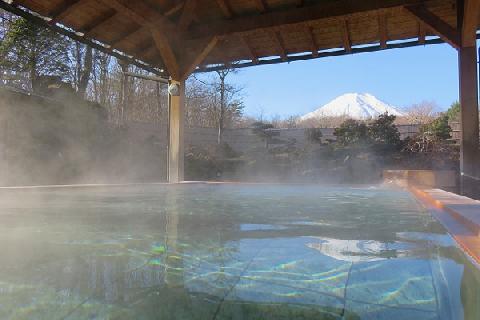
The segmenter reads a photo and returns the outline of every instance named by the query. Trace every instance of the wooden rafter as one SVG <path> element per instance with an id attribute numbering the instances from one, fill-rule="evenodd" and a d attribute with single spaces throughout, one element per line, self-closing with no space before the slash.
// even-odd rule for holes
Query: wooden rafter
<path id="1" fill-rule="evenodd" d="M 418 22 L 418 40 L 419 44 L 425 44 L 426 36 L 426 29 L 425 25 L 421 22 Z"/>
<path id="2" fill-rule="evenodd" d="M 86 1 L 84 0 L 67 0 L 62 3 L 62 5 L 57 8 L 52 12 L 49 14 L 52 19 L 49 23 L 54 24 L 63 19 L 73 12 Z"/>
<path id="3" fill-rule="evenodd" d="M 380 44 L 381 48 L 384 49 L 387 47 L 388 36 L 387 21 L 387 17 L 385 12 L 379 12 L 378 15 L 378 25 Z"/>
<path id="4" fill-rule="evenodd" d="M 178 23 L 178 27 L 182 33 L 183 32 L 186 31 L 193 20 L 197 4 L 197 0 L 186 0 L 184 4 L 183 10 Z"/>
<path id="5" fill-rule="evenodd" d="M 158 55 L 158 49 L 157 51 L 155 43 L 152 38 L 148 38 L 147 40 L 140 42 L 142 43 L 137 44 L 133 52 L 135 54 L 140 54 L 143 52 L 147 51 L 151 51 L 153 47 L 153 49 L 157 52 Z"/>
<path id="6" fill-rule="evenodd" d="M 350 37 L 350 33 L 348 25 L 348 20 L 346 19 L 341 19 L 340 22 L 341 29 L 342 31 L 342 35 L 343 45 L 346 52 L 351 53 L 352 51 L 352 49 Z"/>
<path id="7" fill-rule="evenodd" d="M 250 44 L 246 35 L 244 36 L 240 35 L 240 38 L 243 43 L 243 44 L 246 49 L 251 61 L 256 64 L 258 63 L 258 58 L 256 55 L 254 50 Z"/>
<path id="8" fill-rule="evenodd" d="M 204 60 L 213 49 L 216 45 L 219 39 L 219 38 L 215 37 L 203 41 L 197 45 L 191 53 L 191 55 L 185 55 L 181 61 L 181 65 L 182 69 L 181 71 L 180 78 L 182 80 L 186 79 Z"/>
<path id="9" fill-rule="evenodd" d="M 233 17 L 234 15 L 233 11 L 230 5 L 229 0 L 216 0 L 216 1 L 224 16 L 229 19 Z"/>
<path id="10" fill-rule="evenodd" d="M 284 41 L 279 31 L 271 31 L 270 34 L 271 38 L 275 44 L 275 45 L 278 49 L 278 51 L 282 60 L 287 60 L 287 54 L 288 56 L 285 46 Z"/>
<path id="11" fill-rule="evenodd" d="M 173 15 L 180 11 L 183 7 L 184 5 L 184 1 L 179 1 L 172 3 L 172 5 L 162 14 L 167 17 L 168 17 Z"/>
<path id="12" fill-rule="evenodd" d="M 124 41 L 128 41 L 130 39 L 134 39 L 144 32 L 144 29 L 140 26 L 139 26 L 131 28 L 126 34 L 123 34 L 119 37 L 110 43 L 110 44 L 112 47 L 116 47 L 121 46 L 121 45 Z"/>
<path id="13" fill-rule="evenodd" d="M 306 23 L 317 20 L 324 19 L 345 17 L 350 15 L 391 8 L 400 8 L 406 5 L 418 4 L 421 0 L 390 0 L 386 1 L 370 0 L 355 1 L 347 0 L 325 1 L 318 4 L 297 8 L 266 12 L 260 15 L 245 16 L 241 16 L 228 20 L 211 21 L 192 25 L 188 37 L 191 38 L 197 38 L 226 35 L 238 33 L 251 32 L 260 29 L 275 28 L 275 27 Z"/>
<path id="14" fill-rule="evenodd" d="M 175 53 L 169 40 L 164 33 L 156 29 L 151 29 L 152 36 L 158 50 L 167 69 L 171 76 L 175 79 L 180 79 L 180 70 L 178 61 Z"/>
<path id="15" fill-rule="evenodd" d="M 310 44 L 311 48 L 312 56 L 317 57 L 318 57 L 318 45 L 315 39 L 315 37 L 313 33 L 312 27 L 308 25 L 306 25 L 305 28 L 305 33 L 307 34 Z"/>
<path id="16" fill-rule="evenodd" d="M 446 42 L 453 46 L 453 47 L 457 49 L 461 47 L 461 39 L 460 34 L 457 30 L 434 14 L 422 5 L 416 6 L 407 6 L 406 9 L 409 12 L 420 22 L 424 24 Z"/>
<path id="17" fill-rule="evenodd" d="M 87 35 L 90 34 L 94 34 L 96 29 L 100 28 L 100 26 L 101 26 L 109 21 L 114 18 L 117 13 L 114 9 L 109 9 L 85 25 L 81 27 L 80 26 L 80 31 Z"/>
<path id="18" fill-rule="evenodd" d="M 268 6 L 265 0 L 253 0 L 257 9 L 260 13 L 264 13 L 267 12 L 268 8 Z"/>
<path id="19" fill-rule="evenodd" d="M 478 19 L 480 10 L 480 0 L 464 0 L 463 7 L 464 5 L 463 12 L 462 30 L 461 39 L 461 45 L 464 47 L 470 47 L 475 45 L 476 39 L 476 33 L 479 23 Z"/>
<path id="20" fill-rule="evenodd" d="M 107 6 L 115 10 L 119 13 L 132 20 L 136 23 L 142 26 L 150 28 L 161 28 L 163 32 L 173 35 L 177 34 L 175 26 L 165 17 L 161 14 L 150 8 L 144 3 L 140 1 L 135 2 L 136 6 L 139 7 L 141 12 L 148 12 L 148 16 L 139 13 L 130 8 L 123 3 L 118 0 L 99 0 Z"/>

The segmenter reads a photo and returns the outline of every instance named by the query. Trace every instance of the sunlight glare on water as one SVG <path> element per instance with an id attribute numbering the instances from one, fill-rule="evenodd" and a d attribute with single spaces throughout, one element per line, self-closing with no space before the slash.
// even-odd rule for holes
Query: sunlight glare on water
<path id="1" fill-rule="evenodd" d="M 306 319 L 480 319 L 480 272 L 466 258 L 440 224 L 421 208 L 409 193 L 377 187 L 329 187 L 305 185 L 213 185 L 191 184 L 172 186 L 164 185 L 0 190 L 0 319 Z"/>

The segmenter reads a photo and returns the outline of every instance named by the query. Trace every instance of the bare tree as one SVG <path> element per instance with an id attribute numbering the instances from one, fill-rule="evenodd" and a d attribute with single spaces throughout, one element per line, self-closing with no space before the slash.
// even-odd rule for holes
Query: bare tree
<path id="1" fill-rule="evenodd" d="M 438 108 L 435 102 L 431 101 L 425 101 L 412 105 L 407 111 L 405 118 L 406 122 L 412 124 L 425 124 L 430 122 L 436 117 L 437 113 L 436 111 Z"/>

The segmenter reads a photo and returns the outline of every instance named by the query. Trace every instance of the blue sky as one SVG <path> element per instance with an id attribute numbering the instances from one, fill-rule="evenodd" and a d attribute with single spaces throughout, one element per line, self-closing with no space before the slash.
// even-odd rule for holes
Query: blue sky
<path id="1" fill-rule="evenodd" d="M 453 101 L 458 100 L 458 73 L 456 50 L 445 44 L 382 51 L 335 57 L 265 66 L 259 66 L 242 69 L 230 77 L 230 81 L 244 87 L 243 93 L 246 106 L 245 113 L 252 116 L 262 115 L 265 119 L 277 115 L 284 117 L 292 115 L 301 115 L 314 110 L 340 95 L 349 92 L 367 92 L 388 103 L 404 108 L 423 101 L 434 101 L 441 110 L 445 110 Z"/>

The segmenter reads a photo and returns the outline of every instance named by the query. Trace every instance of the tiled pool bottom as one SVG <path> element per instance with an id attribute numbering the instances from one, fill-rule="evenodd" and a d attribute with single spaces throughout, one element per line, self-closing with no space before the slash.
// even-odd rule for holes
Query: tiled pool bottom
<path id="1" fill-rule="evenodd" d="M 145 185 L 141 186 L 0 190 L 0 319 L 389 319 L 480 319 L 480 273 L 466 258 L 440 224 L 421 208 L 409 193 L 377 187 L 331 187 L 291 185 Z"/>

